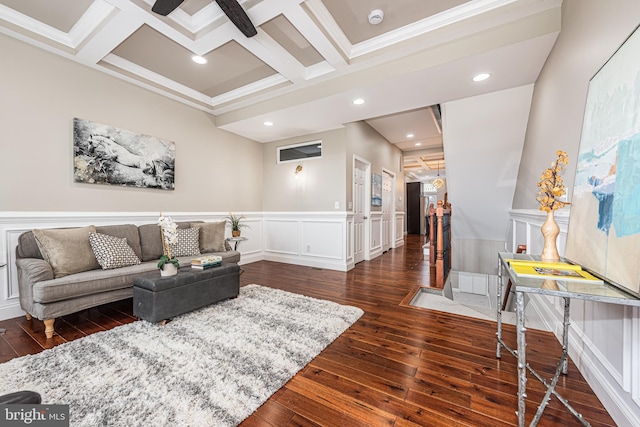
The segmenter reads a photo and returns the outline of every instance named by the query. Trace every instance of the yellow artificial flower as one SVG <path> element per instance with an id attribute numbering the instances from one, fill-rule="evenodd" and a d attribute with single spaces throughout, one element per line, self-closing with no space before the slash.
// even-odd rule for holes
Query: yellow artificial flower
<path id="1" fill-rule="evenodd" d="M 556 153 L 557 159 L 543 172 L 537 185 L 540 189 L 536 200 L 539 202 L 541 211 L 549 212 L 564 207 L 570 203 L 559 200 L 557 199 L 567 193 L 560 175 L 562 168 L 568 164 L 568 157 L 566 152 L 559 150 Z"/>

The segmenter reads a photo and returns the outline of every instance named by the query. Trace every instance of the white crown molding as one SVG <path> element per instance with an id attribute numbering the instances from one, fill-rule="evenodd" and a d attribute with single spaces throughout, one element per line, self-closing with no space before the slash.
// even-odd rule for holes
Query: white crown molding
<path id="1" fill-rule="evenodd" d="M 366 41 L 357 44 L 352 47 L 350 58 L 354 58 L 371 53 L 409 39 L 487 12 L 494 9 L 504 6 L 518 0 L 477 0 L 472 2 L 468 2 L 435 15 L 426 18 L 409 25 L 402 27 Z"/>
<path id="2" fill-rule="evenodd" d="M 68 34 L 18 12 L 5 6 L 0 4 L 0 18 L 15 25 L 58 43 L 71 48 L 75 48 L 76 46 Z M 30 36 L 29 38 L 25 38 L 25 40 L 31 40 Z"/>
<path id="3" fill-rule="evenodd" d="M 163 86 L 171 89 L 193 99 L 204 103 L 211 104 L 212 100 L 211 98 L 197 91 L 174 81 L 131 62 L 114 54 L 109 54 L 103 58 L 103 61 L 117 67 L 129 72 L 149 81 L 156 82 Z M 140 82 L 132 78 L 132 82 Z M 160 89 L 161 93 L 166 93 L 166 91 Z"/>
<path id="4" fill-rule="evenodd" d="M 333 17 L 328 10 L 320 0 L 308 0 L 305 4 L 307 7 L 313 14 L 322 26 L 325 28 L 336 44 L 346 57 L 351 57 L 352 49 L 352 45 Z"/>
<path id="5" fill-rule="evenodd" d="M 275 74 L 275 75 L 262 79 L 215 97 L 211 98 L 210 103 L 214 106 L 235 100 L 240 98 L 283 83 L 289 82 L 289 80 L 279 74 Z M 219 112 L 215 113 L 219 115 Z"/>
<path id="6" fill-rule="evenodd" d="M 82 43 L 104 22 L 118 9 L 102 0 L 95 0 L 88 9 L 76 23 L 72 28 L 68 34 L 68 36 L 74 47 L 78 46 Z"/>

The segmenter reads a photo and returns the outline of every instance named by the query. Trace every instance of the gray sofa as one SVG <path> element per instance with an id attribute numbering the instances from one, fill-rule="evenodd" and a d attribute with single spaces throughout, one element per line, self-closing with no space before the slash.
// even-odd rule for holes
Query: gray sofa
<path id="1" fill-rule="evenodd" d="M 93 253 L 86 255 L 86 250 L 74 253 L 72 248 L 68 248 L 71 255 L 57 259 L 73 261 L 73 258 L 87 256 L 93 260 L 93 265 L 85 271 L 60 273 L 60 261 L 54 260 L 43 246 L 42 239 L 37 240 L 33 230 L 19 236 L 16 252 L 16 260 L 21 308 L 27 312 L 27 319 L 34 317 L 44 321 L 46 338 L 52 338 L 54 331 L 54 321 L 58 317 L 111 302 L 129 298 L 133 296 L 133 283 L 135 278 L 157 270 L 158 259 L 163 255 L 161 231 L 157 224 L 135 225 L 119 225 L 97 226 L 94 232 L 122 239 L 126 237 L 126 242 L 140 260 L 139 264 L 109 269 L 101 269 L 97 262 Z M 213 224 L 219 229 L 217 223 L 199 222 L 178 222 L 178 229 L 199 228 L 199 250 L 204 255 L 212 254 L 221 256 L 224 263 L 236 263 L 240 261 L 240 253 L 231 249 L 224 239 L 224 228 L 214 236 L 208 231 Z M 180 267 L 189 266 L 193 256 L 179 256 Z M 44 230 L 48 232 L 82 230 L 78 229 L 56 229 Z M 61 245 L 64 253 L 64 243 L 56 248 L 59 254 Z M 44 257 L 41 248 L 47 253 Z M 42 230 L 34 230 L 39 234 Z"/>

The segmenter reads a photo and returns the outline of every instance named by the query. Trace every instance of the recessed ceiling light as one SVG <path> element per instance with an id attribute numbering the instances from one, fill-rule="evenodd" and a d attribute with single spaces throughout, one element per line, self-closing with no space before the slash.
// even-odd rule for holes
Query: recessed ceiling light
<path id="1" fill-rule="evenodd" d="M 474 76 L 472 80 L 475 82 L 478 82 L 483 81 L 487 79 L 491 76 L 489 73 L 481 73 L 475 76 Z"/>
<path id="2" fill-rule="evenodd" d="M 365 100 L 361 98 L 356 98 L 358 99 L 353 100 L 353 104 L 356 105 L 361 105 L 365 103 Z"/>
<path id="3" fill-rule="evenodd" d="M 273 126 L 274 124 L 273 122 L 269 121 L 265 121 L 264 124 L 266 126 Z"/>
<path id="4" fill-rule="evenodd" d="M 413 138 L 414 136 L 414 134 L 413 133 L 409 133 L 405 136 L 408 138 Z"/>
<path id="5" fill-rule="evenodd" d="M 197 55 L 193 55 L 191 58 L 193 62 L 194 62 L 201 65 L 205 64 L 208 62 L 207 59 L 201 56 Z"/>
<path id="6" fill-rule="evenodd" d="M 415 143 L 415 146 L 421 146 L 422 144 L 418 142 L 419 143 Z"/>

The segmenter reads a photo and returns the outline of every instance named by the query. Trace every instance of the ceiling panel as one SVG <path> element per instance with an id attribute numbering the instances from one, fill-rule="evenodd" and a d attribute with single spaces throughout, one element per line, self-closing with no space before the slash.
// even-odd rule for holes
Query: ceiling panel
<path id="1" fill-rule="evenodd" d="M 185 0 L 180 6 L 180 8 L 190 15 L 194 15 L 199 12 L 206 7 L 211 5 L 213 0 Z"/>
<path id="2" fill-rule="evenodd" d="M 391 1 L 369 0 L 321 0 L 325 5 L 351 43 L 356 44 L 408 25 L 415 22 L 432 16 L 468 2 L 468 0 L 441 0 L 435 1 L 395 0 Z M 372 10 L 380 10 L 385 14 L 382 22 L 375 25 L 369 24 L 368 17 Z"/>
<path id="3" fill-rule="evenodd" d="M 0 0 L 0 3 L 14 10 L 41 22 L 65 33 L 70 31 L 75 24 L 91 5 L 94 0 L 77 0 L 65 2 L 58 1 L 32 0 Z"/>
<path id="4" fill-rule="evenodd" d="M 231 41 L 203 56 L 208 62 L 202 65 L 194 63 L 190 58 L 195 54 L 186 48 L 170 39 L 147 25 L 143 25 L 111 52 L 116 55 L 144 68 L 204 94 L 213 97 L 275 74 L 274 70 L 269 67 L 237 43 Z"/>

